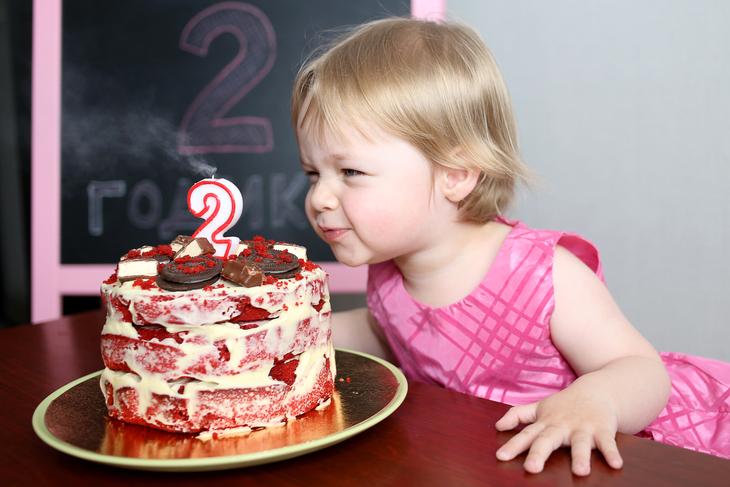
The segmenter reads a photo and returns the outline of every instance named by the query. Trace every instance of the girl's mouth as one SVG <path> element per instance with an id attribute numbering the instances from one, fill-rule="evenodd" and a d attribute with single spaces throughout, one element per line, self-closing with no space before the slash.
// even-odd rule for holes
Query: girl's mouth
<path id="1" fill-rule="evenodd" d="M 321 228 L 322 231 L 326 240 L 330 241 L 334 241 L 345 235 L 350 229 L 344 228 L 337 228 L 333 229 L 327 228 Z"/>

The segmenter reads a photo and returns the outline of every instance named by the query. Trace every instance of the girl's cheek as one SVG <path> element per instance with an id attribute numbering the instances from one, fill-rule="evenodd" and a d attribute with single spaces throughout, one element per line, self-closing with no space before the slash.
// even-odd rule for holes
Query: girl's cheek
<path id="1" fill-rule="evenodd" d="M 350 209 L 350 213 L 357 213 L 358 219 L 370 222 L 392 222 L 397 209 L 392 202 L 384 198 L 374 198 L 370 199 L 361 199 L 358 201 L 352 201 L 346 206 Z"/>
<path id="2" fill-rule="evenodd" d="M 312 193 L 311 187 L 305 198 L 305 213 L 310 221 L 314 226 L 314 224 L 313 220 L 315 220 L 316 216 L 311 204 L 311 191 Z"/>

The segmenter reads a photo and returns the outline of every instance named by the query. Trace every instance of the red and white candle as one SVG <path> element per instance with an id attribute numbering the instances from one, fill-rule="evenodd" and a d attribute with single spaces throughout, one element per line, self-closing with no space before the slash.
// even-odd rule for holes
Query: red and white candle
<path id="1" fill-rule="evenodd" d="M 196 230 L 192 237 L 205 237 L 211 242 L 216 250 L 215 255 L 219 257 L 226 258 L 234 254 L 237 250 L 240 239 L 236 237 L 224 237 L 225 232 L 237 223 L 242 213 L 243 207 L 243 199 L 240 191 L 234 184 L 225 179 L 208 178 L 200 181 L 191 187 L 188 193 L 188 207 L 194 216 L 205 219 L 204 223 Z"/>

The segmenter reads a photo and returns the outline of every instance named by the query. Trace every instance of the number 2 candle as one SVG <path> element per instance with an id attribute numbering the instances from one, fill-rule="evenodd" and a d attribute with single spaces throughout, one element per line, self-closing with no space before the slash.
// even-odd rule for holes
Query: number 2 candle
<path id="1" fill-rule="evenodd" d="M 192 237 L 206 237 L 216 249 L 215 256 L 226 258 L 236 253 L 239 242 L 239 237 L 225 237 L 224 233 L 236 224 L 242 214 L 243 206 L 243 198 L 238 188 L 232 183 L 225 179 L 208 178 L 200 181 L 191 187 L 188 193 L 188 207 L 194 216 L 205 219 L 204 223 L 196 230 Z"/>

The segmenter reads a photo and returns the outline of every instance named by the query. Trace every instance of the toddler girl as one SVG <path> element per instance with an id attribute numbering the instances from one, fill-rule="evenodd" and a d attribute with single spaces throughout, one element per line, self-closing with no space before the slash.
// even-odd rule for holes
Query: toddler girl
<path id="1" fill-rule="evenodd" d="M 538 473 L 553 450 L 570 445 L 575 475 L 589 474 L 591 448 L 599 448 L 609 465 L 618 469 L 623 464 L 615 443 L 616 431 L 634 434 L 730 458 L 729 365 L 677 354 L 658 354 L 624 317 L 604 284 L 598 251 L 590 242 L 573 233 L 535 230 L 503 216 L 517 185 L 533 179 L 519 154 L 512 107 L 501 75 L 485 44 L 471 28 L 455 23 L 441 24 L 410 19 L 385 19 L 360 26 L 305 64 L 294 83 L 291 115 L 300 148 L 301 162 L 312 183 L 306 201 L 306 214 L 317 233 L 331 246 L 337 259 L 348 266 L 369 265 L 368 309 L 335 314 L 333 324 L 336 346 L 377 354 L 398 364 L 408 378 L 514 405 L 495 426 L 505 431 L 522 424 L 529 424 L 496 452 L 499 460 L 509 460 L 529 449 L 524 468 Z"/>

